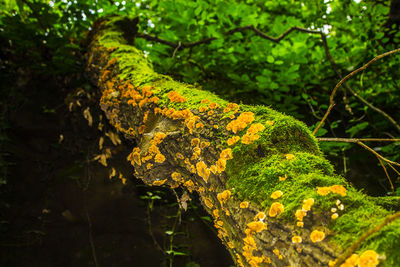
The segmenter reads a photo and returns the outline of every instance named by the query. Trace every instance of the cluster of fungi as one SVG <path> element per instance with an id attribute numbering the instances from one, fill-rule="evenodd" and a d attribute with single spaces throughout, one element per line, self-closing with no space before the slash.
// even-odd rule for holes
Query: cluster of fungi
<path id="1" fill-rule="evenodd" d="M 258 236 L 269 229 L 269 224 L 275 220 L 281 220 L 285 212 L 285 206 L 282 200 L 285 196 L 285 190 L 275 190 L 270 196 L 270 205 L 261 211 L 259 205 L 247 199 L 239 198 L 234 189 L 226 186 L 226 170 L 235 159 L 235 147 L 257 145 L 261 141 L 264 130 L 275 128 L 276 121 L 270 120 L 261 120 L 252 111 L 242 110 L 239 104 L 214 101 L 204 98 L 195 103 L 186 104 L 191 95 L 186 95 L 186 91 L 178 88 L 161 89 L 153 85 L 134 85 L 129 81 L 118 77 L 118 61 L 116 57 L 109 59 L 116 47 L 108 47 L 96 46 L 91 53 L 99 55 L 96 59 L 90 56 L 88 65 L 102 66 L 98 81 L 99 87 L 103 88 L 100 105 L 112 125 L 127 138 L 135 141 L 136 145 L 126 159 L 134 166 L 136 176 L 141 178 L 147 183 L 155 186 L 184 187 L 190 192 L 197 192 L 205 208 L 213 217 L 215 227 L 218 231 L 218 236 L 230 250 L 239 266 L 266 266 L 276 261 L 284 261 L 285 254 L 277 248 L 273 249 L 266 255 L 259 249 L 263 245 Z M 331 232 L 323 226 L 307 226 L 308 230 L 303 232 L 305 225 L 304 220 L 319 203 L 311 196 L 302 200 L 297 209 L 284 219 L 292 218 L 292 233 L 290 240 L 295 252 L 302 253 L 302 243 L 318 243 L 326 241 Z M 376 266 L 379 262 L 379 255 L 373 250 L 367 250 L 359 255 L 353 253 L 341 266 Z M 316 187 L 315 192 L 319 197 L 332 196 L 346 198 L 347 193 L 346 186 L 337 184 L 324 187 Z M 336 220 L 344 211 L 342 200 L 338 199 L 327 213 L 329 220 Z M 297 153 L 282 154 L 281 161 L 296 161 Z M 284 183 L 293 178 L 286 174 L 276 176 L 276 183 Z M 238 224 L 245 231 L 239 234 L 231 227 Z M 237 214 L 247 221 L 237 221 L 231 214 Z M 334 266 L 336 262 L 332 258 L 328 266 Z M 122 116 L 131 116 L 127 119 L 122 120 Z"/>

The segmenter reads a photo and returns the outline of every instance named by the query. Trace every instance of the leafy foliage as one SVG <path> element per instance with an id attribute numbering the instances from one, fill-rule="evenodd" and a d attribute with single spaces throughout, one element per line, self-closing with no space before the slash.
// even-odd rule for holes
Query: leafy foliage
<path id="1" fill-rule="evenodd" d="M 172 47 L 156 41 L 149 41 L 144 38 L 136 38 L 136 45 L 147 53 L 159 71 L 186 82 L 197 84 L 207 90 L 213 91 L 225 98 L 238 102 L 267 105 L 304 121 L 311 127 L 315 127 L 328 107 L 330 94 L 336 83 L 340 80 L 329 61 L 320 35 L 293 31 L 278 42 L 265 39 L 250 30 L 237 31 L 232 34 L 225 34 L 230 30 L 248 26 L 253 26 L 268 36 L 277 37 L 293 26 L 322 31 L 327 37 L 327 45 L 340 73 L 344 75 L 361 66 L 375 56 L 398 47 L 400 42 L 400 32 L 397 24 L 388 17 L 390 10 L 390 1 L 338 1 L 261 1 L 257 0 L 239 1 L 202 0 L 198 1 L 169 0 L 133 1 L 112 1 L 100 0 L 95 2 L 87 0 L 71 1 L 43 1 L 9 0 L 2 3 L 0 20 L 1 34 L 1 56 L 10 59 L 1 61 L 1 79 L 8 82 L 4 83 L 1 92 L 2 99 L 9 99 L 19 93 L 12 77 L 21 77 L 21 74 L 49 75 L 55 78 L 82 72 L 82 44 L 91 25 L 97 17 L 119 13 L 139 18 L 139 33 L 146 34 L 177 44 L 186 44 L 212 37 L 216 39 L 188 48 Z M 360 101 L 343 86 L 336 95 L 336 105 L 324 127 L 318 131 L 317 136 L 360 137 L 396 137 L 400 134 L 394 125 L 377 112 Z M 396 122 L 400 121 L 398 106 L 400 99 L 399 80 L 400 56 L 394 55 L 377 62 L 365 71 L 349 80 L 347 84 L 352 90 L 372 105 L 381 109 L 392 116 Z M 343 169 L 343 153 L 357 153 L 362 161 L 378 162 L 367 153 L 362 153 L 353 145 L 338 143 L 322 143 L 323 150 Z M 396 160 L 400 151 L 398 143 L 375 143 L 374 150 L 383 152 L 389 159 Z M 384 180 L 384 172 L 372 176 Z"/>

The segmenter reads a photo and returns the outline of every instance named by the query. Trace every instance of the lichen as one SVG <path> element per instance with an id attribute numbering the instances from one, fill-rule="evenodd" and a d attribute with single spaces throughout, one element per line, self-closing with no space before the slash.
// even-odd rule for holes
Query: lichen
<path id="1" fill-rule="evenodd" d="M 160 147 L 167 134 L 160 132 L 150 133 L 153 123 L 163 116 L 183 126 L 179 128 L 183 134 L 190 137 L 189 142 L 192 155 L 188 156 L 182 151 L 174 151 L 172 156 L 179 166 L 201 177 L 206 184 L 214 175 L 224 174 L 228 179 L 226 187 L 233 190 L 220 190 L 216 192 L 218 203 L 207 197 L 202 197 L 204 203 L 213 213 L 220 238 L 225 238 L 228 234 L 222 215 L 213 205 L 219 204 L 222 208 L 230 198 L 236 198 L 241 201 L 241 211 L 249 207 L 249 202 L 262 208 L 267 212 L 270 220 L 283 220 L 294 225 L 299 233 L 303 228 L 315 229 L 308 238 L 313 242 L 326 242 L 325 236 L 342 248 L 346 248 L 358 239 L 362 233 L 381 222 L 391 212 L 348 185 L 343 177 L 335 174 L 332 166 L 321 153 L 316 139 L 310 132 L 306 125 L 288 116 L 263 106 L 238 105 L 221 99 L 214 94 L 199 89 L 193 86 L 177 82 L 166 76 L 155 73 L 149 60 L 137 49 L 127 44 L 115 23 L 122 17 L 109 17 L 102 34 L 98 34 L 99 49 L 104 49 L 103 53 L 108 53 L 108 61 L 101 63 L 103 70 L 99 77 L 100 81 L 105 85 L 100 103 L 112 125 L 125 134 L 142 140 L 151 139 L 140 149 L 134 149 L 127 159 L 137 167 L 141 167 L 148 171 L 167 162 L 168 154 Z M 386 265 L 392 266 L 400 261 L 400 255 L 397 250 L 400 245 L 400 222 L 396 221 L 371 236 L 358 248 L 357 255 L 361 256 L 368 251 L 386 252 Z M 253 221 L 247 223 L 248 232 L 243 240 L 242 254 L 249 264 L 271 261 L 266 257 L 258 257 L 253 254 L 258 248 L 252 235 L 266 229 L 260 217 Z M 154 178 L 152 185 L 185 186 L 189 191 L 198 191 L 201 195 L 212 192 L 210 188 L 206 189 L 174 170 L 167 178 Z M 139 119 L 137 125 L 124 125 L 117 113 L 125 109 L 135 110 Z M 207 162 L 202 157 L 203 150 L 211 145 L 220 155 L 214 162 Z M 307 219 L 310 214 L 320 214 L 324 225 L 307 225 Z M 305 236 L 295 235 L 291 240 L 299 246 Z M 372 252 L 368 252 L 363 258 L 370 261 L 378 258 Z M 212 135 L 211 141 L 201 140 L 200 135 Z M 229 217 L 229 210 L 221 208 L 221 213 Z M 283 259 L 279 250 L 275 250 L 276 257 Z M 98 158 L 106 165 L 106 157 Z M 114 66 L 118 67 L 118 76 L 115 75 Z M 89 59 L 90 63 L 96 60 L 91 55 Z M 243 264 L 239 256 L 238 263 Z"/>

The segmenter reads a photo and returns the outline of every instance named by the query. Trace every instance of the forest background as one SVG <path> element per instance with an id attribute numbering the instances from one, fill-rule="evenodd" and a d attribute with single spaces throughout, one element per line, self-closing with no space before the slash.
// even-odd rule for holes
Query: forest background
<path id="1" fill-rule="evenodd" d="M 87 106 L 97 104 L 90 96 L 80 100 L 83 107 L 70 108 L 72 100 L 91 93 L 93 86 L 83 74 L 86 36 L 96 18 L 109 15 L 124 14 L 139 18 L 139 34 L 135 43 L 152 61 L 157 72 L 169 75 L 178 80 L 200 86 L 232 102 L 268 106 L 299 119 L 315 130 L 331 103 L 330 97 L 334 87 L 342 78 L 378 55 L 399 48 L 400 1 L 149 1 L 50 1 L 8 0 L 0 3 L 0 69 L 1 88 L 0 95 L 0 172 L 2 216 L 0 226 L 2 247 L 8 256 L 1 259 L 15 263 L 22 247 L 31 251 L 31 258 L 45 243 L 49 248 L 54 241 L 47 236 L 66 234 L 68 230 L 53 229 L 50 222 L 60 222 L 53 216 L 58 209 L 60 217 L 73 224 L 84 221 L 82 232 L 89 226 L 88 246 L 76 247 L 72 253 L 77 261 L 86 261 L 95 265 L 106 260 L 104 251 L 112 250 L 98 245 L 91 224 L 98 222 L 87 215 L 105 204 L 83 193 L 85 188 L 96 187 L 88 178 L 88 173 L 100 172 L 101 165 L 94 161 L 99 137 L 95 131 L 91 130 L 82 114 Z M 324 124 L 316 133 L 324 153 L 335 166 L 336 172 L 346 177 L 353 186 L 372 196 L 400 195 L 399 173 L 396 167 L 376 156 L 376 152 L 391 161 L 398 161 L 400 156 L 399 138 L 400 56 L 394 54 L 376 61 L 366 69 L 347 80 L 334 95 L 334 106 Z M 132 184 L 124 187 L 125 197 L 133 192 L 142 206 L 144 230 L 147 234 L 152 215 L 158 216 L 162 207 L 169 206 L 167 214 L 162 214 L 164 225 L 156 226 L 160 233 L 149 233 L 147 237 L 165 262 L 185 265 L 201 263 L 189 238 L 172 238 L 178 216 L 176 200 L 168 190 L 150 188 L 138 183 L 127 166 L 124 175 Z M 211 220 L 193 202 L 184 221 L 198 220 L 205 225 Z M 392 139 L 389 141 L 362 141 L 370 150 L 357 143 L 356 138 Z M 69 199 L 77 193 L 83 200 L 79 203 Z M 115 182 L 107 185 L 106 191 L 115 187 Z M 120 255 L 130 254 L 127 246 Z M 92 204 L 82 208 L 89 198 Z M 101 256 L 93 252 L 94 248 L 102 252 Z M 340 142 L 336 138 L 347 138 Z M 71 241 L 69 247 L 77 245 Z M 212 240 L 208 244 L 219 242 Z"/>

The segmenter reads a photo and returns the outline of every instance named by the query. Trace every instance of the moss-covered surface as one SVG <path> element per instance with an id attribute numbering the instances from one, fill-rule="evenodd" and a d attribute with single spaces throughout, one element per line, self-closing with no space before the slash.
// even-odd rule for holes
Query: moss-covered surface
<path id="1" fill-rule="evenodd" d="M 299 235 L 303 229 L 323 229 L 329 240 L 341 250 L 348 247 L 369 229 L 378 224 L 392 212 L 383 207 L 399 201 L 396 199 L 375 201 L 354 189 L 341 177 L 335 174 L 332 166 L 324 157 L 320 151 L 316 140 L 305 125 L 291 117 L 263 106 L 251 106 L 241 105 L 234 109 L 225 109 L 229 104 L 212 93 L 200 90 L 192 86 L 174 81 L 169 77 L 155 73 L 148 59 L 134 47 L 127 44 L 115 22 L 124 18 L 112 17 L 105 21 L 106 26 L 97 43 L 111 52 L 109 58 L 117 58 L 118 81 L 128 81 L 136 87 L 151 86 L 152 92 L 159 100 L 150 110 L 154 113 L 155 107 L 165 109 L 164 116 L 169 108 L 175 111 L 189 110 L 193 114 L 207 127 L 212 128 L 210 131 L 190 130 L 190 135 L 186 128 L 188 121 L 182 122 L 184 133 L 188 136 L 199 137 L 207 135 L 212 131 L 211 143 L 219 151 L 230 148 L 234 159 L 228 159 L 224 173 L 228 179 L 225 188 L 229 188 L 238 200 L 251 202 L 260 206 L 268 214 L 272 204 L 277 201 L 283 205 L 285 211 L 276 217 L 271 215 L 270 220 L 281 220 L 294 226 L 295 232 Z M 370 237 L 358 249 L 358 253 L 368 250 L 374 250 L 386 257 L 384 264 L 393 266 L 400 261 L 400 221 L 396 221 Z M 255 118 L 235 132 L 228 126 L 234 121 L 240 121 L 241 115 L 246 113 Z M 300 220 L 295 216 L 296 211 L 304 209 L 304 201 L 313 198 L 313 203 L 304 219 Z M 318 187 L 328 187 L 336 185 L 346 189 L 344 193 L 332 192 L 322 195 L 318 193 Z M 169 92 L 175 92 L 186 101 L 172 101 Z M 105 98 L 121 100 L 120 94 L 110 91 Z M 284 193 L 278 200 L 271 199 L 270 195 L 278 190 Z M 260 123 L 262 127 L 253 134 L 249 134 L 249 128 Z M 205 160 L 205 171 L 215 162 Z M 241 140 L 229 145 L 229 140 L 236 136 Z M 304 226 L 295 226 L 298 221 L 304 221 Z M 246 134 L 251 140 L 244 143 Z M 197 174 L 202 177 L 206 174 L 201 174 L 198 167 Z M 334 213 L 339 216 L 334 219 L 330 218 Z M 206 193 L 213 191 L 205 186 Z M 157 181 L 158 185 L 165 183 Z"/>

